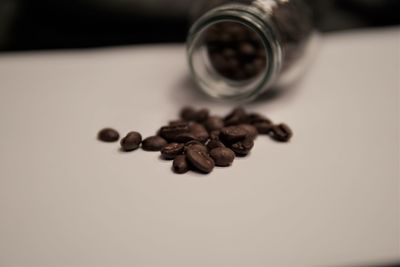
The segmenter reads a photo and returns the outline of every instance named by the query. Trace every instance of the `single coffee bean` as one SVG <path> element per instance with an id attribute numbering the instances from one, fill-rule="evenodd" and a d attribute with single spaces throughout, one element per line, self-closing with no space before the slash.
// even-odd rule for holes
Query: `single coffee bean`
<path id="1" fill-rule="evenodd" d="M 203 143 L 206 142 L 209 137 L 209 135 L 207 131 L 204 126 L 198 123 L 192 123 L 189 125 L 190 133 L 191 133 L 195 136 L 196 140 L 197 140 Z"/>
<path id="2" fill-rule="evenodd" d="M 243 140 L 247 135 L 247 131 L 242 128 L 238 126 L 229 126 L 221 129 L 220 136 L 221 141 L 225 144 L 230 144 Z"/>
<path id="3" fill-rule="evenodd" d="M 209 140 L 216 140 L 220 141 L 219 140 L 220 131 L 211 131 L 210 134 L 209 138 L 211 139 Z"/>
<path id="4" fill-rule="evenodd" d="M 249 138 L 253 140 L 256 139 L 257 135 L 258 135 L 258 131 L 256 127 L 252 125 L 248 124 L 242 124 L 238 126 L 240 127 L 246 131 L 247 133 L 247 138 Z"/>
<path id="5" fill-rule="evenodd" d="M 186 152 L 186 157 L 193 167 L 202 172 L 206 173 L 210 173 L 213 169 L 215 165 L 215 164 L 212 158 L 205 152 L 200 150 L 194 149 L 188 149 Z"/>
<path id="6" fill-rule="evenodd" d="M 163 138 L 159 136 L 152 136 L 145 138 L 142 142 L 142 149 L 148 151 L 160 151 L 164 145 L 165 146 L 167 143 L 167 141 Z"/>
<path id="7" fill-rule="evenodd" d="M 172 141 L 178 135 L 184 133 L 188 133 L 189 131 L 189 126 L 186 124 L 181 124 L 179 125 L 165 126 L 160 129 L 160 135 L 168 141 Z"/>
<path id="8" fill-rule="evenodd" d="M 100 131 L 99 131 L 98 135 L 98 139 L 104 142 L 113 142 L 118 141 L 119 137 L 119 133 L 115 130 L 111 128 L 105 128 Z"/>
<path id="9" fill-rule="evenodd" d="M 277 141 L 284 142 L 288 142 L 291 138 L 293 135 L 292 130 L 286 124 L 282 123 L 281 124 L 275 125 L 273 126 L 271 131 L 270 133 L 273 139 L 274 139 Z"/>
<path id="10" fill-rule="evenodd" d="M 269 134 L 271 131 L 273 127 L 273 124 L 272 124 L 268 122 L 258 122 L 260 123 L 255 123 L 254 126 L 257 130 L 259 134 Z"/>
<path id="11" fill-rule="evenodd" d="M 220 166 L 225 167 L 231 165 L 235 157 L 235 154 L 231 149 L 223 147 L 218 147 L 211 150 L 210 153 L 211 158 L 214 160 L 216 166 Z"/>
<path id="12" fill-rule="evenodd" d="M 189 165 L 188 163 L 185 155 L 177 155 L 173 161 L 173 163 L 172 167 L 174 172 L 180 174 L 187 173 L 185 172 L 189 171 Z"/>
<path id="13" fill-rule="evenodd" d="M 217 116 L 210 116 L 204 123 L 204 125 L 209 132 L 217 130 L 219 130 L 224 127 L 224 123 L 221 117 Z"/>
<path id="14" fill-rule="evenodd" d="M 215 140 L 210 140 L 207 144 L 208 151 L 209 150 L 211 150 L 215 148 L 221 147 L 225 147 L 225 146 L 221 141 Z"/>
<path id="15" fill-rule="evenodd" d="M 238 107 L 234 109 L 224 118 L 225 127 L 226 126 L 228 126 L 240 124 L 245 122 L 246 118 L 246 112 L 242 107 Z"/>
<path id="16" fill-rule="evenodd" d="M 190 107 L 185 107 L 181 109 L 180 114 L 180 118 L 186 121 L 191 121 L 196 119 L 196 110 L 194 108 Z"/>
<path id="17" fill-rule="evenodd" d="M 207 147 L 198 141 L 191 141 L 185 144 L 185 152 L 190 149 L 199 150 L 204 152 L 207 153 L 208 151 Z"/>
<path id="18" fill-rule="evenodd" d="M 171 143 L 166 145 L 161 149 L 161 154 L 163 157 L 163 158 L 168 160 L 173 159 L 177 156 L 183 153 L 184 147 L 184 145 L 183 144 L 175 143 Z"/>
<path id="19" fill-rule="evenodd" d="M 189 132 L 187 133 L 182 133 L 177 135 L 173 138 L 171 138 L 171 141 L 179 143 L 186 143 L 193 140 L 196 140 L 196 136 L 193 134 Z"/>
<path id="20" fill-rule="evenodd" d="M 239 142 L 235 143 L 231 146 L 231 148 L 235 153 L 236 155 L 241 156 L 246 156 L 250 151 L 253 148 L 254 144 L 253 140 L 249 138 L 247 138 Z"/>
<path id="21" fill-rule="evenodd" d="M 182 126 L 187 125 L 187 122 L 183 120 L 173 120 L 169 122 L 169 126 Z"/>
<path id="22" fill-rule="evenodd" d="M 195 111 L 194 119 L 195 121 L 201 123 L 208 119 L 209 114 L 209 110 L 207 109 L 201 109 L 196 112 Z"/>
<path id="23" fill-rule="evenodd" d="M 272 124 L 272 121 L 268 118 L 264 116 L 257 113 L 251 113 L 247 115 L 245 121 L 247 124 L 251 124 L 262 123 L 266 122 L 267 123 Z"/>
<path id="24" fill-rule="evenodd" d="M 142 140 L 140 133 L 132 131 L 133 132 L 129 132 L 123 139 L 122 138 L 120 144 L 122 149 L 125 151 L 130 151 L 135 150 L 139 147 Z"/>

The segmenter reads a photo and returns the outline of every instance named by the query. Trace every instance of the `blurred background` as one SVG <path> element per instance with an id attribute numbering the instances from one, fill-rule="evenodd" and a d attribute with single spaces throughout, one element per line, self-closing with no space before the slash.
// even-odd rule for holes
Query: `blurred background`
<path id="1" fill-rule="evenodd" d="M 193 4 L 204 0 L 189 1 L 185 0 L 47 0 L 0 0 L 0 51 L 96 47 L 144 43 L 184 42 L 190 22 L 190 12 Z M 308 0 L 315 9 L 317 27 L 323 32 L 327 33 L 335 31 L 369 27 L 381 27 L 400 24 L 400 17 L 398 13 L 400 6 L 400 0 Z"/>

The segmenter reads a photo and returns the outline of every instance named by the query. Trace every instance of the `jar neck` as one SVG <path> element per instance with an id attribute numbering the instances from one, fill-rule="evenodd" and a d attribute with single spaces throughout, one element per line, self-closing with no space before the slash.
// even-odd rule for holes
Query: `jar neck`
<path id="1" fill-rule="evenodd" d="M 251 100 L 266 90 L 276 79 L 281 69 L 282 63 L 282 46 L 277 34 L 275 26 L 267 13 L 263 12 L 255 7 L 238 4 L 225 4 L 209 11 L 194 23 L 189 32 L 187 43 L 187 51 L 189 64 L 191 72 L 196 82 L 205 93 L 219 99 L 226 100 Z M 230 88 L 231 84 L 220 82 L 214 84 L 213 77 L 207 75 L 204 77 L 203 73 L 199 73 L 197 64 L 196 49 L 198 48 L 201 34 L 212 25 L 224 21 L 236 22 L 246 26 L 257 34 L 265 50 L 266 59 L 266 65 L 261 75 L 254 81 L 248 84 L 243 84 L 244 89 Z"/>

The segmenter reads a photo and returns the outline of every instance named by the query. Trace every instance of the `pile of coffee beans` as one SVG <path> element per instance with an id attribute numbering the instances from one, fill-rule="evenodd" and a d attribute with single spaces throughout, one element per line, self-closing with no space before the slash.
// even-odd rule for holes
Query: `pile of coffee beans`
<path id="1" fill-rule="evenodd" d="M 237 107 L 224 117 L 215 115 L 211 115 L 208 109 L 199 109 L 197 110 L 192 107 L 186 107 L 181 110 L 179 119 L 171 121 L 166 125 L 162 126 L 155 135 L 147 137 L 143 141 L 140 133 L 133 131 L 128 133 L 125 137 L 121 139 L 120 143 L 122 151 L 133 151 L 140 147 L 146 151 L 160 151 L 162 158 L 166 160 L 173 160 L 172 168 L 175 173 L 185 173 L 190 170 L 196 171 L 202 173 L 209 173 L 213 170 L 215 166 L 226 167 L 231 165 L 236 157 L 243 157 L 248 155 L 254 146 L 254 141 L 258 135 L 266 135 L 279 142 L 288 142 L 293 135 L 291 129 L 285 123 L 274 124 L 269 118 L 257 113 L 248 113 L 241 107 Z M 98 139 L 105 142 L 114 142 L 119 139 L 119 135 L 117 131 L 111 128 L 105 128 L 98 133 Z"/>
<path id="2" fill-rule="evenodd" d="M 237 22 L 220 22 L 213 25 L 206 29 L 205 38 L 206 45 L 211 64 L 218 73 L 226 78 L 238 81 L 251 79 L 258 75 L 261 71 L 265 69 L 266 63 L 266 55 L 265 48 L 262 43 L 258 34 L 246 26 Z"/>

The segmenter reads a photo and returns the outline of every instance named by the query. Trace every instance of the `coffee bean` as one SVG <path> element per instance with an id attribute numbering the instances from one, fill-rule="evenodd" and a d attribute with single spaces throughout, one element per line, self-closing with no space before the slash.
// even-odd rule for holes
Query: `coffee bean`
<path id="1" fill-rule="evenodd" d="M 233 144 L 231 147 L 231 148 L 235 153 L 236 155 L 241 156 L 246 156 L 250 151 L 253 148 L 254 144 L 253 140 L 249 138 L 247 138 L 243 140 Z"/>
<path id="2" fill-rule="evenodd" d="M 273 139 L 274 139 L 277 141 L 284 142 L 288 142 L 291 138 L 293 134 L 291 129 L 286 124 L 282 123 L 281 124 L 275 125 L 273 126 L 271 131 L 270 133 Z"/>
<path id="3" fill-rule="evenodd" d="M 175 143 L 171 143 L 166 145 L 161 149 L 161 154 L 163 157 L 163 158 L 168 160 L 173 159 L 177 156 L 183 153 L 184 147 L 184 145 L 183 144 Z"/>
<path id="4" fill-rule="evenodd" d="M 271 131 L 273 127 L 273 124 L 268 122 L 261 122 L 253 124 L 256 128 L 259 134 L 269 134 Z"/>
<path id="5" fill-rule="evenodd" d="M 207 153 L 208 151 L 207 147 L 198 141 L 190 141 L 185 144 L 185 151 L 187 151 L 189 149 L 199 150 L 204 152 Z"/>
<path id="6" fill-rule="evenodd" d="M 224 127 L 224 123 L 221 117 L 217 116 L 210 116 L 204 123 L 204 125 L 209 132 L 212 131 L 219 130 Z"/>
<path id="7" fill-rule="evenodd" d="M 207 131 L 204 126 L 198 123 L 191 123 L 189 126 L 190 133 L 191 133 L 195 136 L 196 140 L 197 140 L 204 143 L 205 142 L 206 142 L 209 137 L 209 135 Z"/>
<path id="8" fill-rule="evenodd" d="M 247 137 L 253 140 L 256 139 L 257 135 L 258 135 L 258 131 L 256 127 L 252 125 L 248 124 L 240 124 L 239 127 L 240 127 L 246 131 L 247 133 Z"/>
<path id="9" fill-rule="evenodd" d="M 197 111 L 196 110 L 194 117 L 195 117 L 194 119 L 195 121 L 201 123 L 208 119 L 209 114 L 209 110 L 207 109 L 201 109 Z"/>
<path id="10" fill-rule="evenodd" d="M 210 140 L 207 144 L 208 151 L 209 150 L 211 150 L 215 148 L 221 147 L 225 147 L 225 146 L 221 141 L 215 140 Z"/>
<path id="11" fill-rule="evenodd" d="M 98 135 L 98 139 L 101 141 L 108 142 L 113 142 L 118 141 L 119 137 L 119 133 L 115 130 L 111 128 L 105 128 L 100 131 L 99 131 Z"/>
<path id="12" fill-rule="evenodd" d="M 245 122 L 246 118 L 246 114 L 245 110 L 241 107 L 236 107 L 238 108 L 233 109 L 224 119 L 225 126 L 228 126 L 240 124 Z"/>
<path id="13" fill-rule="evenodd" d="M 197 139 L 195 135 L 189 132 L 187 133 L 182 133 L 177 135 L 173 138 L 171 138 L 171 141 L 179 143 L 186 143 L 190 141 L 195 140 Z"/>
<path id="14" fill-rule="evenodd" d="M 231 165 L 235 157 L 235 154 L 231 149 L 222 147 L 218 147 L 211 150 L 210 153 L 211 158 L 214 160 L 216 166 L 220 166 L 225 167 Z"/>
<path id="15" fill-rule="evenodd" d="M 122 138 L 120 144 L 122 149 L 125 151 L 130 151 L 135 150 L 139 147 L 142 140 L 140 133 L 132 131 L 133 132 L 129 132 L 123 139 Z"/>
<path id="16" fill-rule="evenodd" d="M 183 120 L 174 120 L 169 122 L 169 126 L 182 126 L 187 125 L 187 122 Z"/>
<path id="17" fill-rule="evenodd" d="M 245 122 L 249 124 L 262 123 L 266 122 L 267 123 L 272 124 L 272 121 L 268 118 L 264 116 L 257 113 L 251 113 L 246 116 Z"/>
<path id="18" fill-rule="evenodd" d="M 142 142 L 142 149 L 148 151 L 160 151 L 162 147 L 166 145 L 167 143 L 167 141 L 163 138 L 159 136 L 152 136 L 145 138 Z"/>
<path id="19" fill-rule="evenodd" d="M 213 169 L 215 165 L 214 161 L 213 160 L 208 154 L 203 151 L 195 149 L 188 149 L 186 152 L 186 156 L 189 162 L 198 170 L 205 173 L 210 173 Z"/>
<path id="20" fill-rule="evenodd" d="M 186 173 L 189 169 L 189 165 L 188 163 L 185 155 L 177 155 L 173 161 L 173 167 L 172 167 L 174 172 L 180 174 Z"/>
<path id="21" fill-rule="evenodd" d="M 238 126 L 229 126 L 221 129 L 220 136 L 221 141 L 225 144 L 229 144 L 237 142 L 243 140 L 247 135 L 247 131 L 242 128 Z"/>
<path id="22" fill-rule="evenodd" d="M 210 133 L 210 137 L 209 135 L 210 140 L 219 140 L 220 131 L 216 130 L 217 131 L 211 131 Z"/>
<path id="23" fill-rule="evenodd" d="M 181 119 L 185 120 L 186 121 L 190 121 L 195 119 L 196 117 L 196 110 L 194 108 L 190 107 L 185 107 L 181 109 L 180 114 Z"/>
<path id="24" fill-rule="evenodd" d="M 189 131 L 189 126 L 186 124 L 178 124 L 180 125 L 165 126 L 161 128 L 159 132 L 160 132 L 161 137 L 165 138 L 168 141 L 172 141 L 178 135 L 184 133 L 188 133 Z"/>
<path id="25" fill-rule="evenodd" d="M 256 52 L 256 50 L 254 46 L 250 43 L 246 42 L 244 42 L 240 44 L 239 49 L 240 53 L 245 56 L 255 56 Z"/>

